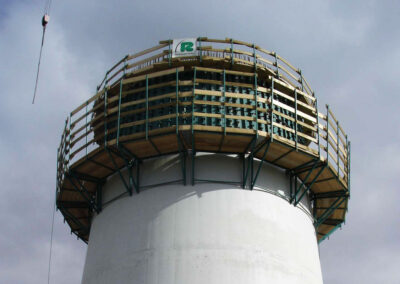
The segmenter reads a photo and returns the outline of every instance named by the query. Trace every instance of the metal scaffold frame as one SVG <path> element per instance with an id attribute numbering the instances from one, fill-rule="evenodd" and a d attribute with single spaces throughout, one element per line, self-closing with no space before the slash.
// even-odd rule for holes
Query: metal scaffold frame
<path id="1" fill-rule="evenodd" d="M 102 190 L 107 178 L 114 174 L 119 175 L 128 195 L 139 194 L 141 189 L 140 178 L 142 174 L 141 165 L 145 159 L 177 154 L 181 163 L 182 179 L 146 186 L 151 187 L 174 183 L 187 184 L 187 158 L 191 160 L 191 184 L 206 182 L 234 184 L 250 190 L 254 190 L 264 162 L 287 170 L 290 181 L 290 203 L 297 207 L 306 196 L 312 203 L 312 212 L 319 241 L 324 240 L 344 223 L 350 191 L 350 142 L 330 108 L 326 105 L 326 115 L 318 112 L 317 99 L 300 71 L 278 55 L 254 45 L 230 39 L 222 40 L 199 38 L 198 56 L 182 60 L 171 57 L 171 41 L 163 41 L 157 46 L 134 55 L 127 55 L 107 72 L 95 95 L 73 111 L 67 118 L 57 154 L 57 206 L 71 227 L 71 231 L 84 241 L 88 240 L 93 213 L 99 214 L 102 209 Z M 201 152 L 237 155 L 242 166 L 242 180 L 216 180 L 195 177 L 196 155 Z M 226 49 L 202 45 L 207 42 L 229 45 Z M 141 58 L 163 48 L 168 49 L 148 58 Z M 238 50 L 233 46 L 245 46 L 249 51 Z M 270 58 L 263 58 L 258 53 L 267 54 Z"/>

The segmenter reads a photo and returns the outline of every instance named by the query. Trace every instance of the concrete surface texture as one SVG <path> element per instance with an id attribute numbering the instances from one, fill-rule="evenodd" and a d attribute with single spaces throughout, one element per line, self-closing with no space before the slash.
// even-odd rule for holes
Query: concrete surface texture
<path id="1" fill-rule="evenodd" d="M 119 176 L 115 175 L 108 180 L 104 188 L 104 207 L 102 212 L 93 219 L 82 283 L 187 284 L 218 284 L 269 283 L 280 284 L 287 283 L 322 284 L 322 279 L 318 249 L 314 228 L 309 213 L 309 201 L 305 198 L 301 206 L 295 207 L 286 200 L 289 194 L 289 179 L 283 170 L 264 164 L 254 190 L 243 189 L 239 186 L 214 183 L 196 183 L 194 187 L 190 183 L 190 163 L 188 158 L 188 186 L 181 183 L 145 188 L 138 194 L 119 196 L 126 190 Z M 240 181 L 242 172 L 241 163 L 239 158 L 212 154 L 197 156 L 196 161 L 195 173 L 197 179 L 207 179 Z M 180 159 L 176 155 L 143 162 L 141 169 L 141 186 L 154 184 L 182 178 Z"/>

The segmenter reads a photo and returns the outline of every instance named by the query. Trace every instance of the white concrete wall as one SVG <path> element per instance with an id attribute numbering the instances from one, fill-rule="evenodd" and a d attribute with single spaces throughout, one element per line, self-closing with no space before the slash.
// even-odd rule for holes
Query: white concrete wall
<path id="1" fill-rule="evenodd" d="M 271 283 L 275 284 L 288 283 L 321 284 L 322 280 L 318 250 L 314 228 L 308 213 L 307 199 L 303 203 L 301 209 L 289 204 L 284 198 L 288 196 L 289 188 L 288 178 L 283 171 L 264 164 L 255 191 L 245 190 L 233 185 L 202 183 L 194 186 L 178 184 L 149 188 L 137 195 L 121 197 L 105 206 L 100 214 L 94 218 L 87 254 L 82 283 L 186 284 L 246 284 Z M 196 177 L 221 180 L 228 179 L 241 181 L 241 164 L 238 158 L 209 155 L 196 158 Z M 146 162 L 141 169 L 141 184 L 146 185 L 181 178 L 179 159 L 170 157 Z M 119 177 L 115 174 L 107 183 L 104 189 L 104 203 L 125 191 Z M 191 176 L 188 170 L 188 183 Z"/>

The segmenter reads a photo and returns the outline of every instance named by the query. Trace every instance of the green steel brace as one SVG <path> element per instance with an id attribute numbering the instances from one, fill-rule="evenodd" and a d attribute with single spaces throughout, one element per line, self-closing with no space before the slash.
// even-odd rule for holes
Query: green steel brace
<path id="1" fill-rule="evenodd" d="M 308 168 L 308 167 L 313 165 L 315 161 L 313 158 L 312 160 L 311 160 L 300 165 L 294 168 L 290 169 L 290 171 L 291 171 L 297 175 L 300 173 L 309 170 L 304 168 Z M 304 171 L 299 171 L 299 170 L 303 170 Z"/>
<path id="2" fill-rule="evenodd" d="M 285 157 L 294 151 L 296 150 L 294 149 L 292 149 L 287 152 L 281 155 L 272 161 L 271 160 L 271 164 L 274 164 L 281 159 Z"/>
<path id="3" fill-rule="evenodd" d="M 310 191 L 313 185 L 318 178 L 322 173 L 326 167 L 327 166 L 326 164 L 322 166 L 319 171 L 313 179 L 310 184 L 306 185 L 306 187 L 303 192 L 297 200 L 297 194 L 300 192 L 301 188 L 305 183 L 306 179 L 303 182 L 301 186 L 297 192 L 296 190 L 295 199 L 294 197 L 295 201 L 294 206 L 297 206 L 298 203 L 301 202 L 302 199 L 306 193 Z M 308 176 L 307 177 L 308 179 Z"/>
<path id="4" fill-rule="evenodd" d="M 297 130 L 298 126 L 297 109 L 297 89 L 295 89 L 294 93 L 295 99 L 294 103 L 295 107 L 295 148 L 297 152 L 298 150 L 298 139 Z"/>
<path id="5" fill-rule="evenodd" d="M 182 145 L 180 137 L 178 139 L 179 148 L 180 148 L 181 163 L 182 177 L 183 181 L 183 185 L 187 186 L 186 185 L 186 151 L 182 149 Z"/>
<path id="6" fill-rule="evenodd" d="M 249 171 L 252 167 L 253 161 L 254 149 L 256 141 L 256 139 L 255 135 L 247 147 L 244 153 L 244 154 L 251 148 L 250 154 L 249 155 L 247 159 L 248 160 L 247 165 L 248 163 L 247 168 L 244 175 L 243 182 L 243 188 L 247 187 L 246 186 L 249 173 Z"/>
<path id="7" fill-rule="evenodd" d="M 125 180 L 125 179 L 122 174 L 118 166 L 115 161 L 114 157 L 113 157 L 111 152 L 109 148 L 106 148 L 106 150 L 114 167 L 115 171 L 117 171 L 126 189 L 130 196 L 131 194 L 132 196 L 132 187 L 128 185 L 128 184 Z M 128 171 L 128 172 L 131 178 L 131 171 Z"/>
<path id="8" fill-rule="evenodd" d="M 242 152 L 242 154 L 240 154 L 240 158 L 242 165 L 242 187 L 244 190 L 245 186 L 245 171 L 246 167 L 245 160 L 245 156 Z"/>
<path id="9" fill-rule="evenodd" d="M 193 187 L 195 184 L 195 159 L 196 153 L 194 143 L 194 135 L 192 135 L 192 154 L 191 161 L 192 165 L 191 170 L 191 181 Z"/>
<path id="10" fill-rule="evenodd" d="M 83 228 L 84 232 L 89 232 L 89 228 L 84 225 L 75 217 L 66 209 L 62 206 L 59 206 L 60 211 L 65 215 L 69 218 L 68 219 L 75 223 L 81 229 L 78 229 L 78 231 L 82 231 Z M 76 235 L 79 237 L 77 234 Z"/>
<path id="11" fill-rule="evenodd" d="M 293 175 L 291 171 L 287 171 L 289 174 L 289 185 L 290 185 L 289 189 L 289 193 L 290 199 L 293 195 Z"/>
<path id="12" fill-rule="evenodd" d="M 113 150 L 114 155 L 115 154 L 124 160 L 125 164 L 125 166 L 128 170 L 129 178 L 129 183 L 131 190 L 134 186 L 136 193 L 140 193 L 139 182 L 139 171 L 141 160 L 135 155 L 130 151 L 121 143 L 117 150 Z M 136 182 L 133 176 L 132 169 L 136 164 Z M 131 196 L 132 194 L 132 190 L 129 192 Z M 114 148 L 109 148 L 112 149 Z"/>
<path id="13" fill-rule="evenodd" d="M 96 212 L 99 213 L 102 211 L 102 184 L 100 183 L 97 184 L 96 193 L 96 210 L 97 208 Z"/>
<path id="14" fill-rule="evenodd" d="M 148 76 L 146 73 L 146 80 L 145 78 L 146 84 L 146 92 L 145 90 L 146 98 L 146 116 L 145 133 L 145 137 L 147 141 L 148 139 L 148 127 L 149 113 L 149 109 L 148 92 Z"/>
<path id="15" fill-rule="evenodd" d="M 343 196 L 345 197 L 338 197 L 335 201 L 331 206 L 331 207 L 325 210 L 323 214 L 319 217 L 315 225 L 315 228 L 318 228 L 333 212 L 335 210 L 345 201 L 347 200 L 347 196 Z M 341 199 L 343 200 L 340 200 Z"/>
<path id="16" fill-rule="evenodd" d="M 308 170 L 308 172 L 306 176 L 302 181 L 301 185 L 297 188 L 295 189 L 294 196 L 291 197 L 290 203 L 293 203 L 293 200 L 295 206 L 298 204 L 299 200 L 297 200 L 297 196 L 302 189 L 311 174 L 319 163 L 319 161 L 315 161 L 310 170 Z M 298 173 L 299 172 L 294 172 L 295 176 L 295 179 L 299 178 Z M 302 197 L 308 190 L 307 188 L 306 188 L 301 196 Z"/>
<path id="17" fill-rule="evenodd" d="M 264 151 L 264 153 L 262 159 L 261 159 L 259 164 L 258 167 L 255 177 L 251 177 L 251 185 L 250 189 L 252 190 L 253 189 L 258 177 L 263 163 L 268 152 L 269 148 L 271 144 L 271 139 L 269 139 L 267 143 L 266 148 Z M 260 150 L 259 148 L 258 151 Z"/>
<path id="18" fill-rule="evenodd" d="M 183 149 L 181 139 L 179 133 L 179 72 L 177 67 L 176 72 L 176 129 L 177 141 L 181 158 L 181 163 L 183 180 L 183 184 L 186 185 L 186 154 L 184 150 Z"/>
<path id="19" fill-rule="evenodd" d="M 67 174 L 66 177 L 70 182 L 71 184 L 75 189 L 84 199 L 92 210 L 95 208 L 95 205 L 92 198 L 91 199 L 90 193 L 84 185 L 80 183 L 79 179 L 78 179 L 72 175 L 72 172 L 71 174 Z M 80 187 L 80 188 L 75 184 L 74 179 L 77 181 Z"/>

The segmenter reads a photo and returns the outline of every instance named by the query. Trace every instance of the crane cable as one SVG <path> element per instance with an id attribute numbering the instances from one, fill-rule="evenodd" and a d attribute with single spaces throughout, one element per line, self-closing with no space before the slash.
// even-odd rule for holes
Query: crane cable
<path id="1" fill-rule="evenodd" d="M 49 255 L 48 268 L 47 283 L 49 284 L 50 282 L 51 263 L 52 251 L 53 241 L 54 227 L 54 223 L 56 207 L 56 199 L 54 199 L 53 213 L 52 216 L 51 231 L 50 244 Z"/>
<path id="2" fill-rule="evenodd" d="M 37 90 L 39 76 L 42 53 L 44 42 L 46 27 L 50 19 L 50 12 L 51 8 L 52 0 L 48 0 L 45 2 L 44 13 L 44 14 L 42 18 L 42 26 L 43 28 L 42 37 L 38 63 L 37 70 L 35 85 L 34 93 L 33 97 L 32 104 L 34 104 Z"/>

